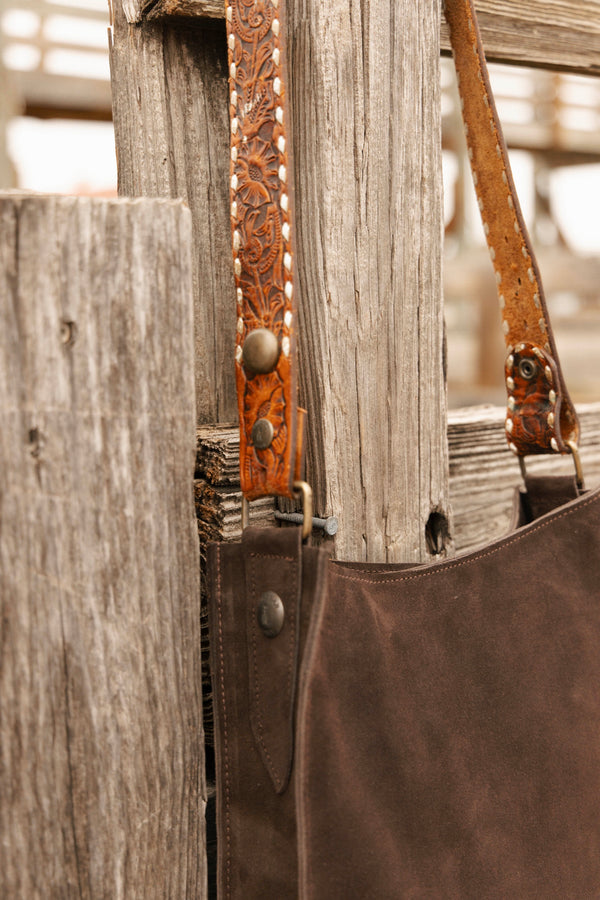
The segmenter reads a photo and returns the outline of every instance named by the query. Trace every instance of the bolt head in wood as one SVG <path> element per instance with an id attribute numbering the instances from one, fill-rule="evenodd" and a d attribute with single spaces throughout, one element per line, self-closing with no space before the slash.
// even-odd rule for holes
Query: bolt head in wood
<path id="1" fill-rule="evenodd" d="M 273 332 L 265 328 L 259 328 L 250 332 L 245 339 L 242 350 L 242 356 L 243 364 L 247 371 L 253 374 L 267 374 L 273 371 L 276 367 L 280 352 L 279 341 Z"/>
<path id="2" fill-rule="evenodd" d="M 255 448 L 259 450 L 265 450 L 271 445 L 274 435 L 274 429 L 272 424 L 267 418 L 261 418 L 256 421 L 252 429 L 252 442 Z"/>

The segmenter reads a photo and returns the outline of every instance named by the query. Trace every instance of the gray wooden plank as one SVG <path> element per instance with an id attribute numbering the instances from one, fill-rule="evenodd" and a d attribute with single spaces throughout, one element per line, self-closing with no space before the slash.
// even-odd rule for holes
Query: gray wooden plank
<path id="1" fill-rule="evenodd" d="M 591 74 L 600 74 L 600 6 L 596 0 L 479 0 L 476 4 L 487 55 L 490 60 L 514 64 L 540 66 Z M 201 17 L 224 17 L 223 6 L 212 0 L 126 0 L 130 21 L 140 21 L 145 16 L 156 18 L 174 15 Z M 447 26 L 442 21 L 441 40 L 443 51 L 450 52 L 450 45 Z"/>
<path id="2" fill-rule="evenodd" d="M 205 882 L 203 745 L 201 711 L 198 545 L 192 495 L 195 443 L 194 427 L 190 215 L 179 201 L 110 201 L 11 194 L 0 198 L 0 727 L 0 897 L 178 898 L 203 896 Z"/>
<path id="3" fill-rule="evenodd" d="M 496 407 L 473 407 L 450 412 L 448 434 L 450 457 L 450 489 L 454 523 L 454 537 L 457 550 L 466 551 L 503 536 L 509 527 L 514 489 L 522 482 L 516 457 L 507 449 L 503 426 L 506 413 L 505 409 Z M 577 410 L 580 418 L 582 438 L 580 450 L 587 488 L 594 488 L 600 484 L 600 403 L 578 405 Z M 573 474 L 573 460 L 569 457 L 533 457 L 526 460 L 527 470 L 533 474 Z"/>
<path id="4" fill-rule="evenodd" d="M 452 537 L 457 551 L 464 551 L 501 537 L 509 527 L 513 493 L 522 481 L 517 459 L 508 449 L 504 431 L 505 408 L 493 406 L 476 406 L 448 411 L 448 432 L 450 480 L 449 486 L 453 521 Z M 241 497 L 239 490 L 239 435 L 237 426 L 212 426 L 198 429 L 197 472 L 211 487 L 212 491 L 204 493 L 202 506 L 197 505 L 198 514 L 209 522 L 210 540 L 232 540 L 238 538 Z M 587 488 L 591 489 L 600 485 L 600 402 L 577 405 L 582 433 L 581 455 Z M 534 474 L 572 474 L 574 470 L 571 457 L 533 457 L 526 460 L 527 470 Z"/>
<path id="5" fill-rule="evenodd" d="M 228 191 L 229 173 L 226 41 L 224 23 L 185 20 L 128 27 L 120 0 L 114 4 L 111 55 L 114 124 L 117 151 L 119 192 L 121 196 L 182 197 L 191 208 L 193 224 L 193 265 L 197 414 L 200 422 L 232 420 L 237 411 L 232 355 L 235 342 L 235 307 Z"/>
<path id="6" fill-rule="evenodd" d="M 512 64 L 535 66 L 592 75 L 600 75 L 600 4 L 595 0 L 481 0 L 476 4 L 487 60 Z M 449 53 L 450 47 L 447 25 L 442 26 L 442 48 Z"/>
<path id="7" fill-rule="evenodd" d="M 314 488 L 317 514 L 338 514 L 341 526 L 332 552 L 342 557 L 377 561 L 428 558 L 426 524 L 432 511 L 445 515 L 447 474 L 442 347 L 441 279 L 441 189 L 439 83 L 439 3 L 381 0 L 365 12 L 358 0 L 326 6 L 314 0 L 308 4 L 292 3 L 288 8 L 293 109 L 300 304 L 301 399 L 309 410 L 307 471 Z M 231 265 L 227 187 L 228 147 L 226 72 L 199 26 L 145 22 L 128 29 L 117 3 L 112 57 L 115 111 L 121 190 L 127 193 L 179 193 L 190 198 L 194 219 L 197 258 L 210 259 L 212 276 L 197 279 L 205 294 L 197 297 L 198 334 L 207 342 L 197 349 L 198 413 L 204 422 L 234 420 L 236 410 L 221 402 L 215 379 L 230 374 L 236 309 L 229 289 Z M 395 91 L 392 73 L 399 67 L 404 72 L 401 86 Z"/>
<path id="8" fill-rule="evenodd" d="M 366 8 L 359 2 L 309 0 L 289 6 L 289 31 L 294 37 L 291 54 L 299 282 L 299 341 L 301 361 L 301 401 L 309 412 L 307 470 L 315 492 L 315 509 L 319 516 L 337 515 L 340 528 L 333 542 L 333 554 L 340 558 L 374 561 L 416 561 L 430 558 L 425 533 L 430 514 L 447 515 L 447 471 L 445 390 L 442 370 L 441 223 L 441 186 L 438 29 L 439 3 L 380 0 Z M 391 74 L 398 69 L 404 74 L 398 83 Z"/>

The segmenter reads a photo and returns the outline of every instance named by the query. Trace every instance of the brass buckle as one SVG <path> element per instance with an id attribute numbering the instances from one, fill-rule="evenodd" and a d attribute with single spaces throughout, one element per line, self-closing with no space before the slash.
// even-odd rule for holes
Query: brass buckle
<path id="1" fill-rule="evenodd" d="M 302 539 L 305 540 L 310 536 L 312 530 L 313 510 L 313 498 L 312 489 L 308 483 L 303 481 L 295 481 L 293 484 L 294 491 L 301 497 L 303 514 L 302 525 Z M 243 530 L 249 525 L 249 502 L 243 495 L 242 499 L 241 522 Z"/>
<path id="2" fill-rule="evenodd" d="M 576 483 L 579 490 L 584 490 L 584 479 L 582 463 L 577 443 L 574 441 L 566 441 L 565 444 L 569 449 L 573 458 L 576 478 Z M 526 471 L 525 458 L 519 455 L 518 459 L 523 481 L 526 477 Z"/>
<path id="3" fill-rule="evenodd" d="M 570 448 L 573 458 L 576 476 L 576 481 L 577 485 L 580 490 L 584 490 L 584 478 L 582 464 L 577 443 L 574 441 L 567 441 L 566 445 Z"/>

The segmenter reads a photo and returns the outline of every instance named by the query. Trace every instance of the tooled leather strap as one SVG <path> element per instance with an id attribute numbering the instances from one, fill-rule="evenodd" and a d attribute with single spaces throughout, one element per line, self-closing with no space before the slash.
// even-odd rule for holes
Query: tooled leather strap
<path id="1" fill-rule="evenodd" d="M 231 215 L 234 271 L 237 295 L 237 342 L 235 356 L 240 429 L 240 462 L 242 491 L 248 500 L 267 495 L 292 496 L 294 482 L 300 478 L 304 410 L 296 410 L 294 267 L 292 170 L 286 98 L 287 85 L 283 19 L 279 0 L 226 0 L 229 64 L 231 140 Z"/>
<path id="2" fill-rule="evenodd" d="M 288 127 L 284 31 L 280 0 L 226 0 L 230 74 L 231 156 L 231 211 L 233 254 L 238 310 L 236 368 L 240 422 L 241 489 L 248 500 L 271 494 L 290 496 L 300 474 L 304 410 L 296 410 L 296 393 L 292 168 Z M 508 391 L 507 437 L 512 451 L 522 456 L 536 453 L 569 452 L 569 444 L 579 442 L 578 421 L 561 373 L 538 268 L 520 209 L 491 89 L 472 0 L 445 0 L 462 102 L 466 135 L 480 210 L 495 271 L 507 345 L 506 380 Z"/>
<path id="3" fill-rule="evenodd" d="M 489 81 L 486 64 L 472 0 L 445 0 L 445 11 L 449 26 L 459 86 L 468 149 L 477 196 L 489 250 L 495 271 L 508 355 L 505 368 L 508 399 L 506 430 L 510 448 L 519 455 L 570 451 L 569 443 L 578 443 L 579 431 L 577 416 L 566 389 L 557 354 L 537 264 L 517 198 L 504 141 Z"/>

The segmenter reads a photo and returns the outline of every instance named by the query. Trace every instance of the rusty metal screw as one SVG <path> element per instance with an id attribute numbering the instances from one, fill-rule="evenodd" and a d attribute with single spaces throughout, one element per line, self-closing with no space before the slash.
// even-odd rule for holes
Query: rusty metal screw
<path id="1" fill-rule="evenodd" d="M 338 521 L 336 516 L 330 516 L 326 518 L 312 517 L 312 528 L 322 530 L 328 535 L 332 536 L 336 534 L 338 529 Z M 274 514 L 276 519 L 297 524 L 303 524 L 304 518 L 301 513 L 285 513 L 277 511 Z"/>

